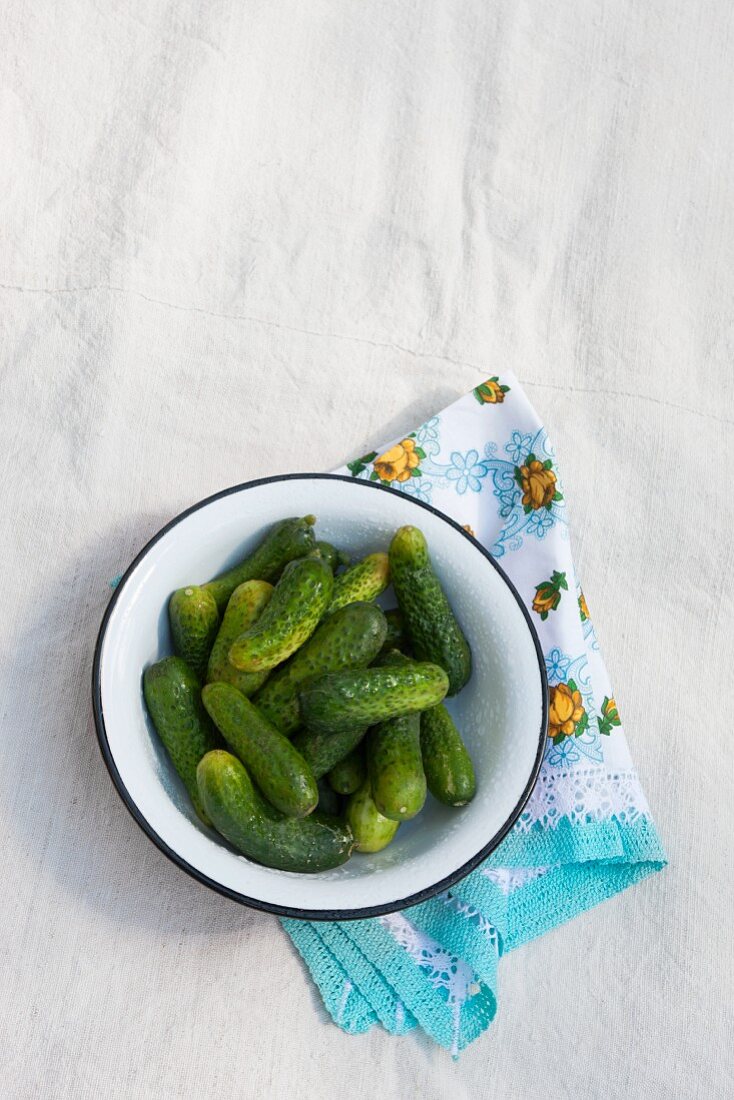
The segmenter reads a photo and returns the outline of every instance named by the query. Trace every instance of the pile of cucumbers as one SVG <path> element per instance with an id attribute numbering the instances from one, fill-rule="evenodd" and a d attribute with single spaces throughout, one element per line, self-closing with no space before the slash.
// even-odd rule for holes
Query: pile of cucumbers
<path id="1" fill-rule="evenodd" d="M 391 842 L 401 824 L 421 811 L 428 791 L 445 805 L 462 806 L 474 796 L 476 787 L 472 760 L 442 699 L 461 690 L 471 675 L 471 651 L 431 564 L 425 538 L 418 528 L 405 525 L 395 533 L 387 553 L 373 553 L 349 568 L 348 557 L 328 543 L 316 540 L 313 515 L 277 522 L 254 551 L 233 568 L 203 586 L 191 585 L 173 592 L 168 607 L 174 654 L 144 669 L 143 694 L 151 719 L 203 823 L 213 827 L 243 855 L 268 866 L 294 872 L 317 872 L 341 865 L 355 851 L 377 852 Z M 385 612 L 374 602 L 392 582 L 399 607 Z"/>

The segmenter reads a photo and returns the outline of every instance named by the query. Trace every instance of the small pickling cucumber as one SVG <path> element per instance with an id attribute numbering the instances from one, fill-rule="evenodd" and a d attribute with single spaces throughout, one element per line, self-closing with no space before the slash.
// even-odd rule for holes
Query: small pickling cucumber
<path id="1" fill-rule="evenodd" d="M 316 521 L 314 516 L 310 515 L 302 518 L 289 518 L 276 523 L 268 532 L 256 549 L 235 566 L 209 582 L 204 586 L 213 596 L 219 610 L 223 611 L 234 589 L 244 581 L 256 579 L 274 582 L 288 563 L 309 553 L 315 546 L 315 537 L 313 527 Z"/>
<path id="2" fill-rule="evenodd" d="M 284 734 L 292 734 L 300 723 L 298 693 L 304 684 L 324 674 L 346 668 L 366 667 L 382 648 L 387 626 L 382 612 L 375 604 L 352 603 L 328 616 L 303 646 L 280 668 L 273 672 L 254 700 L 264 715 Z"/>
<path id="3" fill-rule="evenodd" d="M 396 821 L 405 821 L 415 816 L 423 807 L 426 796 L 426 780 L 421 755 L 420 726 L 420 714 L 414 713 L 386 720 L 370 730 L 366 739 L 366 755 L 372 794 L 375 804 L 382 815 Z"/>
<path id="4" fill-rule="evenodd" d="M 399 827 L 399 821 L 388 818 L 381 814 L 372 797 L 369 781 L 366 781 L 358 791 L 352 794 L 348 800 L 345 811 L 345 818 L 352 831 L 355 841 L 355 850 L 365 853 L 375 853 L 385 848 L 393 839 Z"/>
<path id="5" fill-rule="evenodd" d="M 261 687 L 268 676 L 268 672 L 246 672 L 238 670 L 229 662 L 229 649 L 238 636 L 255 623 L 269 601 L 274 587 L 266 581 L 250 580 L 238 586 L 231 595 L 209 657 L 206 676 L 207 682 L 227 681 L 248 697 Z"/>
<path id="6" fill-rule="evenodd" d="M 143 692 L 147 708 L 157 733 L 188 792 L 198 816 L 207 825 L 211 825 L 200 799 L 196 778 L 197 766 L 202 757 L 220 743 L 200 698 L 200 683 L 190 667 L 179 657 L 167 657 L 148 667 L 143 673 Z"/>
<path id="7" fill-rule="evenodd" d="M 354 838 L 350 828 L 339 818 L 317 811 L 305 818 L 286 817 L 269 805 L 256 790 L 244 765 L 234 755 L 222 750 L 216 750 L 205 755 L 198 765 L 197 778 L 201 800 L 214 825 L 224 838 L 247 857 L 267 866 L 287 871 L 313 873 L 330 869 L 346 862 L 354 846 Z"/>
<path id="8" fill-rule="evenodd" d="M 386 644 L 374 664 L 381 666 L 399 665 L 404 666 L 416 663 L 397 648 L 388 648 Z"/>
<path id="9" fill-rule="evenodd" d="M 446 670 L 449 678 L 449 695 L 455 695 L 469 681 L 472 665 L 470 648 L 431 563 L 425 538 L 418 528 L 404 525 L 396 533 L 391 542 L 389 554 L 391 577 L 412 649 L 419 660 L 434 662 Z"/>
<path id="10" fill-rule="evenodd" d="M 403 665 L 384 665 L 358 670 L 347 670 L 328 674 L 305 687 L 299 694 L 301 718 L 310 731 L 330 732 L 342 729 L 373 725 L 389 718 L 426 709 L 442 701 L 448 689 L 448 678 L 444 670 L 435 664 L 408 661 Z"/>
<path id="11" fill-rule="evenodd" d="M 334 583 L 333 573 L 327 563 L 319 557 L 305 557 L 291 562 L 286 566 L 267 606 L 253 626 L 241 634 L 229 649 L 229 661 L 239 670 L 252 672 L 268 670 L 283 662 L 309 638 L 316 628 L 330 601 Z"/>
<path id="12" fill-rule="evenodd" d="M 388 555 L 379 551 L 368 556 L 336 577 L 329 610 L 331 612 L 356 601 L 372 601 L 386 589 L 390 581 Z"/>
<path id="13" fill-rule="evenodd" d="M 336 731 L 320 731 L 309 729 L 300 730 L 293 738 L 291 743 L 308 763 L 317 779 L 325 775 L 351 752 L 362 740 L 367 730 L 367 726 L 349 725 Z"/>
<path id="14" fill-rule="evenodd" d="M 335 547 L 330 543 L 324 540 L 318 540 L 314 546 L 320 555 L 327 563 L 334 573 L 339 567 L 349 565 L 350 561 L 349 555 Z"/>
<path id="15" fill-rule="evenodd" d="M 287 738 L 260 714 L 256 707 L 231 684 L 220 682 L 206 685 L 202 691 L 202 700 L 207 711 L 232 751 L 246 766 L 250 775 L 266 799 L 280 812 L 293 817 L 304 817 L 314 810 L 318 801 L 318 791 L 315 778 L 309 766 Z"/>
<path id="16" fill-rule="evenodd" d="M 168 612 L 174 651 L 188 664 L 198 678 L 203 678 L 206 672 L 209 655 L 219 627 L 219 614 L 213 597 L 205 588 L 193 585 L 179 589 L 173 593 L 169 601 Z"/>
<path id="17" fill-rule="evenodd" d="M 440 704 L 423 712 L 421 716 L 421 752 L 428 788 L 433 796 L 442 803 L 452 806 L 463 806 L 473 798 L 476 792 L 476 780 L 472 761 L 461 736 L 445 706 Z"/>
<path id="18" fill-rule="evenodd" d="M 385 611 L 385 617 L 387 624 L 387 634 L 383 648 L 383 652 L 388 652 L 393 649 L 404 651 L 409 645 L 403 621 L 402 613 L 396 608 Z"/>
<path id="19" fill-rule="evenodd" d="M 328 780 L 333 790 L 341 795 L 349 795 L 357 791 L 364 781 L 366 774 L 366 767 L 361 743 L 332 768 L 328 774 Z"/>

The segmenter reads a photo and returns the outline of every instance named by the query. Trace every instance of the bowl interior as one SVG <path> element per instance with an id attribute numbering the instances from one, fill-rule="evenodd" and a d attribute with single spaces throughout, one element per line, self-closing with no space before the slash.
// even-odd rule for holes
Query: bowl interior
<path id="1" fill-rule="evenodd" d="M 256 904 L 326 915 L 353 916 L 356 910 L 399 907 L 405 899 L 432 888 L 476 857 L 513 817 L 534 775 L 543 734 L 544 693 L 534 635 L 508 582 L 481 550 L 452 523 L 405 495 L 347 479 L 299 475 L 246 485 L 211 499 L 178 519 L 152 543 L 119 587 L 102 636 L 98 659 L 102 741 L 116 783 L 152 835 L 200 877 Z M 318 515 L 317 535 L 347 550 L 355 558 L 387 546 L 396 528 L 410 522 L 422 528 L 428 540 L 434 564 L 473 649 L 474 671 L 468 686 L 447 704 L 464 736 L 476 767 L 478 791 L 473 803 L 459 810 L 445 808 L 429 796 L 420 816 L 401 826 L 394 842 L 380 854 L 354 856 L 344 867 L 315 875 L 297 875 L 256 865 L 234 851 L 214 832 L 202 827 L 149 721 L 142 698 L 141 679 L 143 668 L 171 651 L 166 608 L 171 591 L 188 583 L 201 583 L 238 560 L 280 518 L 311 513 Z M 391 588 L 381 602 L 387 607 L 395 605 Z"/>

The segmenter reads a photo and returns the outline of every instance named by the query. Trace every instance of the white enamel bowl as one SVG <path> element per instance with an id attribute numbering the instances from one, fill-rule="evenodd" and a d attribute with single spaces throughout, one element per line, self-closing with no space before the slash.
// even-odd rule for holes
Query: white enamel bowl
<path id="1" fill-rule="evenodd" d="M 111 600 L 100 629 L 93 670 L 93 703 L 100 746 L 115 786 L 130 812 L 155 844 L 178 865 L 201 882 L 242 903 L 281 914 L 311 919 L 348 919 L 386 913 L 426 899 L 465 876 L 497 846 L 521 812 L 538 775 L 547 726 L 547 685 L 537 637 L 515 589 L 490 555 L 452 520 L 409 496 L 359 480 L 332 475 L 297 474 L 251 482 L 212 496 L 178 516 L 147 544 L 124 575 Z M 355 558 L 388 546 L 393 532 L 404 523 L 419 526 L 425 533 L 436 569 L 470 643 L 475 664 L 469 685 L 448 704 L 472 754 L 477 776 L 477 796 L 463 809 L 448 809 L 429 797 L 420 816 L 401 826 L 394 843 L 377 855 L 356 855 L 341 868 L 313 875 L 289 873 L 263 867 L 236 853 L 222 838 L 202 826 L 147 717 L 141 690 L 142 670 L 171 650 L 166 611 L 170 592 L 188 583 L 203 582 L 234 563 L 261 538 L 268 526 L 284 517 L 313 513 L 318 517 L 317 535 L 347 550 Z M 384 606 L 395 602 L 389 589 Z"/>

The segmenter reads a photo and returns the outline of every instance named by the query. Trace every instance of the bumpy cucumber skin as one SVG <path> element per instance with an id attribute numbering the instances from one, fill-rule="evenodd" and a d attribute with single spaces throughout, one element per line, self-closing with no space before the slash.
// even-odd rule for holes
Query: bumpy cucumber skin
<path id="1" fill-rule="evenodd" d="M 251 696 L 267 680 L 268 672 L 245 672 L 235 669 L 229 661 L 229 650 L 235 639 L 255 622 L 269 601 L 274 587 L 266 581 L 250 580 L 238 586 L 230 598 L 210 654 L 207 669 L 207 682 L 223 682 L 230 683 L 246 696 Z"/>
<path id="2" fill-rule="evenodd" d="M 202 700 L 207 711 L 232 751 L 242 762 L 266 799 L 280 812 L 293 817 L 305 817 L 315 809 L 319 798 L 316 780 L 309 766 L 289 741 L 259 713 L 256 707 L 232 685 L 220 682 L 206 685 L 202 692 Z"/>
<path id="3" fill-rule="evenodd" d="M 421 751 L 428 788 L 435 798 L 446 805 L 458 807 L 470 802 L 476 792 L 476 778 L 471 758 L 459 732 L 446 708 L 441 704 L 425 711 L 421 716 Z"/>
<path id="4" fill-rule="evenodd" d="M 404 651 L 409 645 L 404 625 L 402 614 L 398 608 L 385 611 L 385 617 L 387 624 L 387 634 L 383 648 L 383 652 L 388 652 L 393 649 Z"/>
<path id="5" fill-rule="evenodd" d="M 348 555 L 325 540 L 318 540 L 315 545 L 320 555 L 327 562 L 334 573 L 340 566 L 349 565 L 350 559 Z"/>
<path id="6" fill-rule="evenodd" d="M 325 775 L 351 752 L 364 738 L 367 727 L 351 724 L 336 731 L 318 731 L 310 729 L 302 729 L 293 737 L 292 744 L 307 762 L 318 780 Z"/>
<path id="7" fill-rule="evenodd" d="M 385 666 L 408 665 L 415 662 L 398 649 L 385 646 L 375 664 L 381 666 Z"/>
<path id="8" fill-rule="evenodd" d="M 235 588 L 245 581 L 255 579 L 275 582 L 283 568 L 291 561 L 307 554 L 315 548 L 315 537 L 313 529 L 315 517 L 307 516 L 302 518 L 293 517 L 281 521 L 273 526 L 255 550 L 234 567 L 209 582 L 204 586 L 213 596 L 219 610 L 223 611 Z"/>
<path id="9" fill-rule="evenodd" d="M 410 819 L 422 810 L 426 797 L 426 781 L 421 754 L 420 727 L 420 714 L 414 713 L 391 719 L 371 729 L 366 740 L 366 753 L 372 794 L 375 804 L 382 815 L 392 820 L 403 821 Z"/>
<path id="10" fill-rule="evenodd" d="M 472 665 L 470 648 L 432 566 L 425 538 L 419 528 L 404 526 L 397 531 L 392 540 L 389 553 L 391 576 L 412 648 L 418 659 L 432 661 L 445 669 L 449 677 L 449 695 L 455 695 L 470 679 Z"/>
<path id="11" fill-rule="evenodd" d="M 286 566 L 269 603 L 255 624 L 242 634 L 232 645 L 229 652 L 230 662 L 241 671 L 259 671 L 268 670 L 283 662 L 309 638 L 316 628 L 330 600 L 334 583 L 333 573 L 324 560 L 319 557 L 307 557 L 292 562 Z"/>
<path id="12" fill-rule="evenodd" d="M 387 629 L 384 616 L 376 604 L 352 603 L 328 616 L 309 639 L 282 668 L 276 670 L 257 694 L 254 701 L 263 714 L 284 734 L 292 734 L 300 724 L 298 693 L 305 684 L 320 676 L 346 668 L 366 667 L 382 648 Z"/>
<path id="13" fill-rule="evenodd" d="M 209 654 L 215 639 L 219 625 L 219 616 L 216 604 L 211 594 L 205 588 L 197 586 L 187 586 L 174 592 L 169 601 L 168 609 L 174 652 L 188 664 L 198 678 L 203 678 L 206 672 Z"/>
<path id="14" fill-rule="evenodd" d="M 347 670 L 329 674 L 307 686 L 299 694 L 301 716 L 305 725 L 312 731 L 329 732 L 351 727 L 372 725 L 400 715 L 423 710 L 442 701 L 448 690 L 448 678 L 443 669 L 434 664 L 408 661 L 405 665 L 378 666 L 360 670 Z"/>
<path id="15" fill-rule="evenodd" d="M 365 853 L 375 853 L 385 848 L 393 839 L 399 827 L 399 821 L 387 818 L 381 814 L 372 797 L 369 781 L 366 781 L 361 788 L 350 796 L 345 809 L 345 818 L 355 838 L 355 850 Z"/>
<path id="16" fill-rule="evenodd" d="M 249 858 L 267 866 L 283 870 L 304 873 L 314 873 L 340 866 L 350 857 L 354 844 L 354 838 L 348 826 L 338 818 L 317 812 L 301 819 L 283 816 L 267 804 L 256 790 L 243 764 L 233 755 L 220 749 L 203 756 L 197 768 L 197 778 L 201 800 L 216 829 L 239 851 Z"/>
<path id="17" fill-rule="evenodd" d="M 390 578 L 388 554 L 378 552 L 368 556 L 335 578 L 333 593 L 329 607 L 329 613 L 356 601 L 372 601 L 387 588 Z"/>
<path id="18" fill-rule="evenodd" d="M 339 794 L 346 795 L 352 794 L 360 788 L 366 778 L 366 768 L 363 749 L 360 744 L 333 767 L 328 774 L 328 780 L 333 790 Z"/>
<path id="19" fill-rule="evenodd" d="M 220 743 L 208 716 L 201 702 L 199 681 L 188 665 L 180 657 L 167 657 L 146 669 L 143 675 L 143 689 L 145 701 L 154 726 L 190 796 L 196 812 L 205 825 L 210 826 L 211 822 L 203 807 L 196 780 L 197 766 L 202 757 Z"/>

